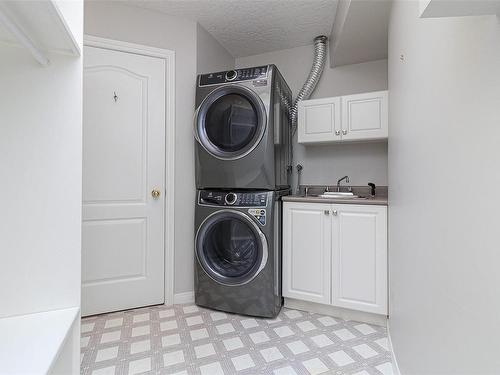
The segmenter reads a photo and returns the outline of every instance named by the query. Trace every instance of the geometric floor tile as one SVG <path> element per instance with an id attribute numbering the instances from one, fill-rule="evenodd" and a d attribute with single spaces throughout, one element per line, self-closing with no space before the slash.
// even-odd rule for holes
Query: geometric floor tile
<path id="1" fill-rule="evenodd" d="M 362 345 L 355 346 L 351 349 L 353 349 L 365 359 L 370 358 L 377 355 L 378 353 L 369 346 L 366 344 L 360 344 Z"/>
<path id="2" fill-rule="evenodd" d="M 284 308 L 276 319 L 263 319 L 216 311 L 189 304 L 169 306 L 162 305 L 94 316 L 82 319 L 81 350 L 81 375 L 173 374 L 182 375 L 300 375 L 325 374 L 393 375 L 393 366 L 385 328 L 360 322 L 349 321 L 318 314 Z"/>
<path id="3" fill-rule="evenodd" d="M 354 360 L 347 354 L 342 350 L 336 352 L 329 355 L 332 360 L 337 364 L 337 366 L 341 367 L 345 366 L 354 362 Z"/>

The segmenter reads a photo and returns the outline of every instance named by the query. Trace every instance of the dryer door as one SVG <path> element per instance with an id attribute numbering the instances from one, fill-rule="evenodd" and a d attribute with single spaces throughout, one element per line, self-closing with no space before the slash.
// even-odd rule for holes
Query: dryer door
<path id="1" fill-rule="evenodd" d="M 196 257 L 203 270 L 214 280 L 225 285 L 241 285 L 247 283 L 257 276 L 266 265 L 268 256 L 268 247 L 266 238 L 255 222 L 244 214 L 233 210 L 222 210 L 211 215 L 201 224 L 196 237 Z"/>
<path id="2" fill-rule="evenodd" d="M 229 85 L 214 90 L 208 95 L 198 108 L 195 118 L 195 135 L 198 141 L 208 153 L 217 158 L 225 160 L 235 160 L 243 157 L 250 153 L 260 142 L 265 131 L 267 118 L 265 108 L 259 96 L 251 90 L 243 86 Z"/>

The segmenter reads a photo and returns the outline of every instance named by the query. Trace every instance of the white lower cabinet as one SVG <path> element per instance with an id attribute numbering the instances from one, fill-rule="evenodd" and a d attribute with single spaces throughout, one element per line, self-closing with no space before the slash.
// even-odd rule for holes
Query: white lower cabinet
<path id="1" fill-rule="evenodd" d="M 331 208 L 330 204 L 289 203 L 285 202 L 284 206 L 283 269 L 283 295 L 292 298 L 326 304 L 331 303 L 331 222 L 325 212 L 329 212 Z"/>
<path id="2" fill-rule="evenodd" d="M 291 202 L 284 202 L 283 251 L 283 297 L 325 304 L 348 309 L 378 314 L 387 314 L 387 206 L 334 204 Z"/>
<path id="3" fill-rule="evenodd" d="M 387 314 L 387 210 L 386 206 L 336 205 L 332 208 L 337 211 L 337 215 L 332 218 L 332 304 L 336 306 L 374 313 Z"/>

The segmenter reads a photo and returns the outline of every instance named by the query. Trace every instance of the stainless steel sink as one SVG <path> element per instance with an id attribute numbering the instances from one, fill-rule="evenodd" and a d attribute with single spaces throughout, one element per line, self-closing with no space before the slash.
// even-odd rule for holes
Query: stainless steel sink
<path id="1" fill-rule="evenodd" d="M 358 196 L 351 192 L 324 192 L 323 194 L 315 195 L 309 195 L 309 196 L 328 199 L 366 199 L 366 197 Z"/>

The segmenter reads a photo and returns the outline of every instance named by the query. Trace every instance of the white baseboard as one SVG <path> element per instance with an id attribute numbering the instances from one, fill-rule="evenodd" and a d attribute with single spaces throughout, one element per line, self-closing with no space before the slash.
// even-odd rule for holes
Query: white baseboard
<path id="1" fill-rule="evenodd" d="M 194 291 L 189 291 L 191 292 L 186 292 L 178 293 L 174 294 L 173 304 L 181 304 L 194 303 Z"/>
<path id="2" fill-rule="evenodd" d="M 390 331 L 390 318 L 387 323 L 387 332 L 389 349 L 392 355 L 393 361 L 393 371 L 394 375 L 401 375 L 401 372 L 399 368 L 397 360 L 393 347 Z"/>
<path id="3" fill-rule="evenodd" d="M 289 308 L 322 314 L 340 318 L 346 320 L 350 320 L 368 323 L 385 327 L 387 326 L 387 316 L 378 314 L 357 311 L 333 306 L 289 298 L 284 298 L 284 306 Z"/>

